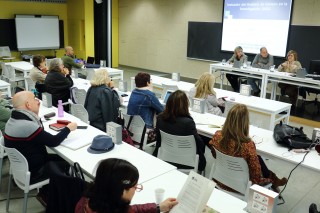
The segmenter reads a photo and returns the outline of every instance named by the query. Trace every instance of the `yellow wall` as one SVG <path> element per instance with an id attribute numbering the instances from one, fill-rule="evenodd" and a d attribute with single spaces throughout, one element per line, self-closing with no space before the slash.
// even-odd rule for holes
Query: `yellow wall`
<path id="1" fill-rule="evenodd" d="M 119 65 L 119 19 L 118 0 L 112 0 L 112 67 L 118 67 Z"/>
<path id="2" fill-rule="evenodd" d="M 67 28 L 68 24 L 67 13 L 67 4 L 55 3 L 48 3 L 28 2 L 12 1 L 4 0 L 0 0 L 0 19 L 14 19 L 15 14 L 28 14 L 51 15 L 58 15 L 60 20 L 63 20 L 64 24 L 64 36 L 65 44 L 69 43 L 68 42 L 68 32 Z M 23 54 L 35 54 L 52 55 L 55 53 L 52 51 L 24 51 Z M 20 52 L 13 51 L 12 54 L 14 56 L 20 61 Z M 62 48 L 56 52 L 58 57 L 62 56 L 64 52 Z M 3 33 L 2 31 L 1 29 L 1 33 Z"/>

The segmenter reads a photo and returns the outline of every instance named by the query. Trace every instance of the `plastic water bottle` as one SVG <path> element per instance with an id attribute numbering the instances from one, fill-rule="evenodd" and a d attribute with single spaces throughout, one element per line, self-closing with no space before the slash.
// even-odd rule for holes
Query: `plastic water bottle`
<path id="1" fill-rule="evenodd" d="M 58 117 L 63 117 L 64 115 L 64 111 L 62 103 L 62 100 L 58 100 Z"/>

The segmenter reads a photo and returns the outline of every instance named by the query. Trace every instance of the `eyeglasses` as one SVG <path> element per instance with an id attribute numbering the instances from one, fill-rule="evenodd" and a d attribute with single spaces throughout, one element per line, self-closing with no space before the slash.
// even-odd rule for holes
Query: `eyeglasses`
<path id="1" fill-rule="evenodd" d="M 143 185 L 139 184 L 138 184 L 134 187 L 137 192 L 139 192 L 143 190 Z"/>

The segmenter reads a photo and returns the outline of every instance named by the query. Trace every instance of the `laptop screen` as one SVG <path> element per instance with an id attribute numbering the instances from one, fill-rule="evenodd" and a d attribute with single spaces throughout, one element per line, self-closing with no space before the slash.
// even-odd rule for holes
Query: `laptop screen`
<path id="1" fill-rule="evenodd" d="M 166 105 L 166 103 L 169 97 L 173 91 L 169 90 L 168 91 L 167 90 L 163 101 Z"/>

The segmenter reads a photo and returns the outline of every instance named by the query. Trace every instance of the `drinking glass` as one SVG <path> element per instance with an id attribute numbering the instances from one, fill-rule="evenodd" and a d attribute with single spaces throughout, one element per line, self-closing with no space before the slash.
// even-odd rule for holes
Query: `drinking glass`
<path id="1" fill-rule="evenodd" d="M 225 65 L 226 63 L 226 59 L 222 59 L 222 65 Z"/>
<path id="2" fill-rule="evenodd" d="M 247 61 L 246 64 L 247 64 L 247 68 L 251 68 L 251 61 Z"/>

